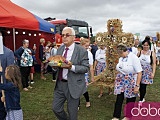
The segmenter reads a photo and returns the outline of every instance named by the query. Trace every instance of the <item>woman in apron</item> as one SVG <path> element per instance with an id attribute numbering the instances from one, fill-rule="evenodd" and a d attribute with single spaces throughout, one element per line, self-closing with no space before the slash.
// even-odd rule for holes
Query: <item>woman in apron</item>
<path id="1" fill-rule="evenodd" d="M 142 74 L 142 79 L 140 85 L 140 99 L 139 104 L 142 105 L 142 103 L 146 100 L 144 99 L 146 92 L 146 88 L 148 84 L 153 84 L 153 79 L 155 74 L 156 66 L 156 56 L 154 52 L 150 50 L 151 46 L 151 44 L 149 40 L 145 39 L 142 43 L 143 48 L 142 51 L 139 52 L 138 55 L 140 62 L 142 66 L 143 71 Z"/>
<path id="2" fill-rule="evenodd" d="M 118 71 L 115 82 L 114 94 L 117 95 L 117 96 L 114 109 L 113 118 L 112 120 L 119 120 L 121 116 L 122 105 L 123 103 L 124 98 L 126 98 L 126 104 L 130 103 L 131 102 L 135 102 L 137 94 L 139 90 L 139 87 L 142 74 L 142 68 L 139 60 L 137 56 L 131 52 L 128 51 L 126 46 L 122 44 L 121 44 L 117 46 L 117 50 L 119 55 L 120 56 L 119 61 L 116 67 L 117 73 Z M 128 120 L 131 116 L 130 109 L 127 109 L 127 113 L 126 111 L 125 116 L 123 119 L 124 120 Z"/>
<path id="3" fill-rule="evenodd" d="M 103 43 L 102 45 L 101 43 L 100 47 L 96 52 L 95 56 L 94 69 L 96 75 L 99 75 L 102 71 L 103 73 L 103 71 L 106 67 L 106 49 Z M 99 98 L 103 96 L 103 86 L 100 86 L 100 93 L 98 97 Z"/>

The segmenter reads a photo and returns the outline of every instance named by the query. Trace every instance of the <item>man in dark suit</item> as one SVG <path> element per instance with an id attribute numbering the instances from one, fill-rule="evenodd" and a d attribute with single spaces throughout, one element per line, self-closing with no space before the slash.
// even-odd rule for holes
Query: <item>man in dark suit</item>
<path id="1" fill-rule="evenodd" d="M 1 32 L 0 33 L 0 46 L 3 50 L 2 49 L 3 53 L 0 53 L 0 59 L 2 68 L 2 72 L 0 73 L 0 77 L 2 74 L 3 82 L 5 83 L 6 82 L 5 77 L 5 70 L 7 66 L 14 64 L 14 55 L 12 51 L 4 46 L 3 45 L 3 40 L 2 42 L 3 38 Z M 6 115 L 5 108 L 4 109 L 4 104 L 1 100 L 1 98 L 0 101 L 0 120 L 4 120 Z M 2 97 L 2 94 L 0 89 L 0 98 Z"/>
<path id="2" fill-rule="evenodd" d="M 62 32 L 62 36 L 63 44 L 57 51 L 57 55 L 61 55 L 65 57 L 66 59 L 67 60 L 71 62 L 65 69 L 60 68 L 58 74 L 55 87 L 54 94 L 53 106 L 53 110 L 56 116 L 59 120 L 77 120 L 78 109 L 79 101 L 81 95 L 86 92 L 85 75 L 86 71 L 87 73 L 89 69 L 88 56 L 88 54 L 86 50 L 80 46 L 75 44 L 74 42 L 75 38 L 75 32 L 73 28 L 69 27 L 65 27 Z M 67 108 L 69 116 L 68 117 L 66 113 L 64 110 L 64 104 L 67 99 Z"/>

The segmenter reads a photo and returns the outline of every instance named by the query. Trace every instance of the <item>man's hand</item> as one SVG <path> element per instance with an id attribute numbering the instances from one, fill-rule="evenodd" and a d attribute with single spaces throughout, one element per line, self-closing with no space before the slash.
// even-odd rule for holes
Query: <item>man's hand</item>
<path id="1" fill-rule="evenodd" d="M 63 68 L 67 69 L 71 69 L 72 68 L 72 64 L 69 60 L 68 62 Z"/>

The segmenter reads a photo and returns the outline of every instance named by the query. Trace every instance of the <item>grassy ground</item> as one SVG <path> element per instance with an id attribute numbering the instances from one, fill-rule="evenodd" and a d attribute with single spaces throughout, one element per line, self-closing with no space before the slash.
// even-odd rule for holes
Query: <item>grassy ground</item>
<path id="1" fill-rule="evenodd" d="M 46 81 L 39 79 L 40 78 L 39 74 L 35 74 L 35 83 L 33 86 L 34 88 L 28 92 L 21 92 L 21 105 L 23 110 L 24 116 L 24 120 L 57 120 L 54 115 L 52 111 L 53 90 L 55 82 L 54 84 L 52 81 L 50 73 L 46 75 L 47 79 Z M 112 118 L 113 108 L 114 108 L 115 96 L 113 95 L 107 95 L 107 89 L 105 89 L 105 93 L 103 97 L 101 98 L 99 98 L 97 97 L 99 93 L 99 88 L 95 86 L 90 86 L 88 90 L 90 95 L 91 107 L 89 108 L 85 108 L 85 101 L 83 96 L 81 99 L 81 106 L 78 114 L 79 120 L 109 120 Z M 147 101 L 160 101 L 160 70 L 157 70 L 154 82 L 154 84 L 147 87 L 147 93 L 146 97 L 145 97 Z"/>

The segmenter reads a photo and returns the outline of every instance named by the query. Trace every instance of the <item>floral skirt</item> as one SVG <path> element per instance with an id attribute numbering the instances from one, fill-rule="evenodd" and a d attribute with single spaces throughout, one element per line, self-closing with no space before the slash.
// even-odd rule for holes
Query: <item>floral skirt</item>
<path id="1" fill-rule="evenodd" d="M 23 120 L 23 114 L 22 109 L 18 110 L 11 110 L 7 111 L 7 113 L 6 120 Z"/>
<path id="2" fill-rule="evenodd" d="M 106 63 L 104 63 L 98 62 L 96 68 L 96 75 L 100 74 L 106 67 Z"/>
<path id="3" fill-rule="evenodd" d="M 142 70 L 143 68 L 142 74 L 142 78 L 141 83 L 144 84 L 153 84 L 153 79 L 150 79 L 150 78 L 152 71 L 151 65 L 142 65 Z"/>
<path id="4" fill-rule="evenodd" d="M 129 98 L 135 97 L 138 95 L 134 93 L 134 89 L 136 84 L 136 76 L 138 75 L 134 74 L 130 73 L 130 74 L 125 75 L 121 73 L 118 73 L 116 77 L 114 90 L 114 94 L 117 95 L 122 93 L 123 91 L 124 93 L 124 97 Z"/>

